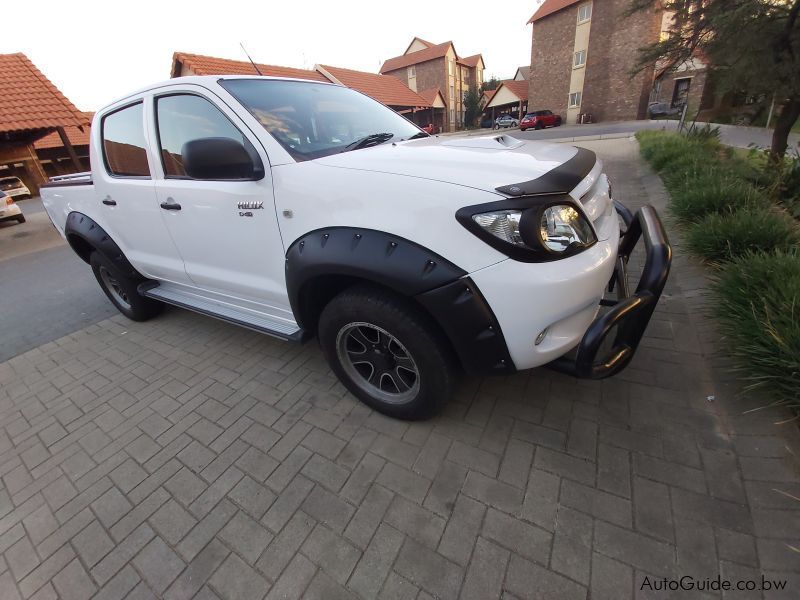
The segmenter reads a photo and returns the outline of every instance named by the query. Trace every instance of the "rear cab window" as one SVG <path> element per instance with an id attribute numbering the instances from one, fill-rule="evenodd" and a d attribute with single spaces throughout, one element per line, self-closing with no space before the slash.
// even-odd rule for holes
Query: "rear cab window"
<path id="1" fill-rule="evenodd" d="M 103 157 L 107 172 L 114 177 L 151 178 L 147 156 L 143 117 L 143 102 L 139 101 L 103 116 L 101 128 Z"/>

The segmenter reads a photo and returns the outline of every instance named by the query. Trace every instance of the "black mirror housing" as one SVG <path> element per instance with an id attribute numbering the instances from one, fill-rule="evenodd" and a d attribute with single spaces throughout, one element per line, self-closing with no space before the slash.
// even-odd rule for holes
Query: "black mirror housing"
<path id="1" fill-rule="evenodd" d="M 254 148 L 248 144 L 247 147 L 240 142 L 230 138 L 220 137 L 194 139 L 185 143 L 181 151 L 184 169 L 190 178 L 202 180 L 237 180 L 250 181 L 263 179 L 265 173 L 263 163 Z"/>

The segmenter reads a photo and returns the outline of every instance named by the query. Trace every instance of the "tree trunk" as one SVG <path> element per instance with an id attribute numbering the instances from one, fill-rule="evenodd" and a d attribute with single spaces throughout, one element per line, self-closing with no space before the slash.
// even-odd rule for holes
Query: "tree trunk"
<path id="1" fill-rule="evenodd" d="M 795 96 L 782 104 L 780 113 L 777 119 L 771 142 L 771 159 L 778 162 L 785 154 L 788 144 L 788 137 L 791 130 L 800 115 L 800 97 Z"/>

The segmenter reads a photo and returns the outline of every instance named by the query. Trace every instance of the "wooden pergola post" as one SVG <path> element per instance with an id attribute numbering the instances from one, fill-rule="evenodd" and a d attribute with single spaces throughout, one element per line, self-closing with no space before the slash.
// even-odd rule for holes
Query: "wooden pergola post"
<path id="1" fill-rule="evenodd" d="M 66 149 L 71 160 L 74 166 L 79 173 L 83 168 L 77 155 L 65 131 L 63 126 L 58 126 L 56 129 L 63 144 Z"/>

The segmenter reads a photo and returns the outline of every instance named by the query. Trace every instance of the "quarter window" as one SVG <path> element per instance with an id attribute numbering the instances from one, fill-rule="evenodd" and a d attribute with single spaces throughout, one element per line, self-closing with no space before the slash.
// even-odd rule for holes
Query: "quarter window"
<path id="1" fill-rule="evenodd" d="M 240 131 L 208 100 L 196 95 L 181 94 L 161 97 L 157 99 L 157 121 L 159 140 L 159 145 L 164 172 L 167 178 L 188 178 L 183 165 L 182 150 L 185 143 L 202 138 L 217 138 L 222 137 L 232 139 L 251 149 L 252 147 Z"/>
<path id="2" fill-rule="evenodd" d="M 581 105 L 582 97 L 582 92 L 574 92 L 569 94 L 569 107 L 578 107 Z"/>
<path id="3" fill-rule="evenodd" d="M 586 59 L 586 50 L 581 50 L 574 53 L 574 67 L 577 68 L 585 65 Z"/>
<path id="4" fill-rule="evenodd" d="M 103 154 L 106 167 L 110 174 L 122 177 L 150 177 L 143 126 L 143 103 L 139 102 L 105 116 L 102 121 Z"/>
<path id="5" fill-rule="evenodd" d="M 580 23 L 587 21 L 591 19 L 592 11 L 592 3 L 587 3 L 582 5 L 578 9 L 578 17 L 577 22 Z"/>

